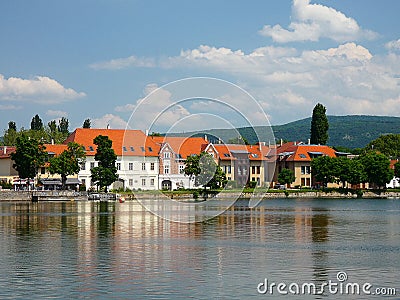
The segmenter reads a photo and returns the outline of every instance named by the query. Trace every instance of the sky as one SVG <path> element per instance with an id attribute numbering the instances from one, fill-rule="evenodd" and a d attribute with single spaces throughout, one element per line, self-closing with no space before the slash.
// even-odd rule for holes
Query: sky
<path id="1" fill-rule="evenodd" d="M 37 1 L 5 0 L 0 2 L 0 130 L 6 129 L 9 121 L 15 121 L 18 128 L 29 128 L 32 117 L 38 113 L 45 123 L 66 116 L 70 122 L 70 130 L 81 127 L 85 118 L 90 118 L 94 127 L 104 128 L 109 124 L 111 128 L 148 127 L 161 112 L 164 120 L 152 128 L 156 131 L 183 130 L 241 125 L 237 119 L 242 117 L 252 124 L 282 124 L 310 116 L 316 103 L 323 103 L 329 115 L 350 115 L 355 114 L 400 116 L 400 17 L 400 0 L 338 0 L 312 1 L 308 0 L 244 1 L 151 1 L 106 0 L 65 1 L 41 0 Z M 217 78 L 214 82 L 208 81 L 207 86 L 195 81 L 181 80 L 190 77 Z M 211 95 L 193 87 L 192 82 L 214 91 Z M 184 95 L 192 100 L 180 102 Z M 210 98 L 217 98 L 220 102 L 209 102 Z"/>

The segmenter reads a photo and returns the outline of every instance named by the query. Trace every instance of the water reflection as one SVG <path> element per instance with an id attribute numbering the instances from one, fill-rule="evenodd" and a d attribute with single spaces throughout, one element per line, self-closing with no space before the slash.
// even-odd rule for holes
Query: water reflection
<path id="1" fill-rule="evenodd" d="M 357 202 L 357 210 L 347 202 L 288 200 L 264 201 L 257 208 L 248 208 L 248 201 L 239 201 L 222 214 L 204 223 L 187 224 L 166 221 L 148 212 L 138 202 L 113 203 L 75 202 L 57 203 L 0 203 L 0 214 L 0 268 L 5 271 L 0 280 L 0 297 L 13 295 L 18 298 L 30 298 L 32 285 L 40 285 L 39 294 L 48 297 L 57 296 L 60 289 L 69 297 L 100 297 L 112 291 L 117 298 L 130 298 L 151 295 L 155 298 L 191 297 L 198 298 L 229 298 L 234 290 L 242 298 L 256 296 L 255 285 L 266 276 L 287 282 L 310 280 L 321 282 L 333 279 L 336 271 L 351 269 L 367 277 L 369 270 L 379 268 L 384 271 L 372 279 L 388 284 L 397 280 L 400 269 L 398 258 L 400 251 L 400 223 L 398 216 L 400 209 L 398 202 Z M 219 209 L 218 202 L 211 202 L 207 209 Z"/>

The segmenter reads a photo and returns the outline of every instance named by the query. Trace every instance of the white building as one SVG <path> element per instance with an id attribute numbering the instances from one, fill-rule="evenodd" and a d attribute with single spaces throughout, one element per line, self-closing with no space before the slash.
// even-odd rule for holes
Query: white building
<path id="1" fill-rule="evenodd" d="M 90 129 L 78 128 L 68 137 L 65 143 L 71 142 L 75 142 L 83 146 L 86 154 L 86 161 L 79 172 L 78 177 L 82 184 L 85 184 L 87 189 L 95 185 L 91 180 L 91 169 L 98 166 L 98 162 L 94 160 L 97 147 L 92 141 L 99 135 L 107 136 L 113 142 L 112 147 L 117 156 L 116 167 L 120 179 L 109 188 L 123 188 L 147 190 L 154 190 L 158 189 L 158 177 L 159 163 L 158 154 L 161 147 L 139 130 L 105 129 Z"/>

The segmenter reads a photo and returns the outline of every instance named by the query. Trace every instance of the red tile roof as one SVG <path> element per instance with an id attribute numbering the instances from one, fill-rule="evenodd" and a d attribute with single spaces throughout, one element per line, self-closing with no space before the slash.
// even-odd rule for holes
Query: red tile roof
<path id="1" fill-rule="evenodd" d="M 301 144 L 287 143 L 277 148 L 277 154 L 285 157 L 285 161 L 311 161 L 313 154 L 320 155 L 318 154 L 326 155 L 332 157 L 336 157 L 336 151 L 328 146 L 324 145 L 315 145 Z"/>
<path id="2" fill-rule="evenodd" d="M 205 149 L 205 145 L 208 145 L 208 141 L 203 138 L 199 137 L 152 137 L 153 141 L 161 146 L 161 147 L 167 143 L 172 149 L 176 154 L 180 154 L 183 159 L 185 159 L 189 156 L 193 154 L 199 154 Z"/>
<path id="3" fill-rule="evenodd" d="M 215 144 L 213 145 L 218 153 L 219 159 L 222 160 L 234 160 L 235 158 L 232 154 L 232 152 L 239 151 L 248 153 L 248 155 L 249 159 L 254 161 L 259 160 L 265 160 L 265 157 L 268 153 L 270 149 L 268 146 L 262 145 L 249 145 L 229 144 Z"/>
<path id="4" fill-rule="evenodd" d="M 94 156 L 96 152 L 97 146 L 92 142 L 98 135 L 108 136 L 111 141 L 112 140 L 112 147 L 117 156 L 157 156 L 161 147 L 149 137 L 146 136 L 145 133 L 140 130 L 107 129 L 96 129 L 78 128 L 66 139 L 65 144 L 69 142 L 75 142 L 84 146 L 86 151 L 86 156 Z"/>
<path id="5" fill-rule="evenodd" d="M 67 145 L 63 144 L 44 144 L 45 148 L 46 147 L 45 151 L 48 153 L 53 153 L 57 156 L 61 154 L 63 151 L 68 149 Z"/>
<path id="6" fill-rule="evenodd" d="M 5 158 L 9 158 L 11 154 L 12 152 L 13 154 L 16 150 L 16 147 L 12 146 L 1 146 L 0 149 L 0 159 Z"/>

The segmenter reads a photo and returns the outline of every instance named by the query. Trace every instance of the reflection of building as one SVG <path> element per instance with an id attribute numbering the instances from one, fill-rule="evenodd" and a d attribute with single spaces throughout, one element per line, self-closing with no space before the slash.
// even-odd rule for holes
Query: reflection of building
<path id="1" fill-rule="evenodd" d="M 194 178 L 190 179 L 190 177 L 184 174 L 185 162 L 188 156 L 200 154 L 208 143 L 206 139 L 198 137 L 152 137 L 153 141 L 160 145 L 159 160 L 159 189 L 167 189 L 192 188 L 194 185 Z"/>
<path id="2" fill-rule="evenodd" d="M 95 155 L 97 147 L 92 141 L 99 135 L 107 136 L 113 142 L 112 147 L 117 156 L 117 160 L 116 164 L 119 180 L 113 184 L 112 188 L 126 188 L 133 189 L 154 190 L 158 188 L 158 173 L 159 165 L 158 161 L 159 145 L 145 135 L 142 131 L 138 130 L 104 129 L 88 129 L 78 128 L 68 137 L 65 143 L 71 142 L 75 142 L 83 146 L 86 154 L 86 161 L 78 175 L 78 177 L 82 182 L 88 188 L 94 185 L 91 181 L 91 169 L 99 165 L 95 159 Z"/>

